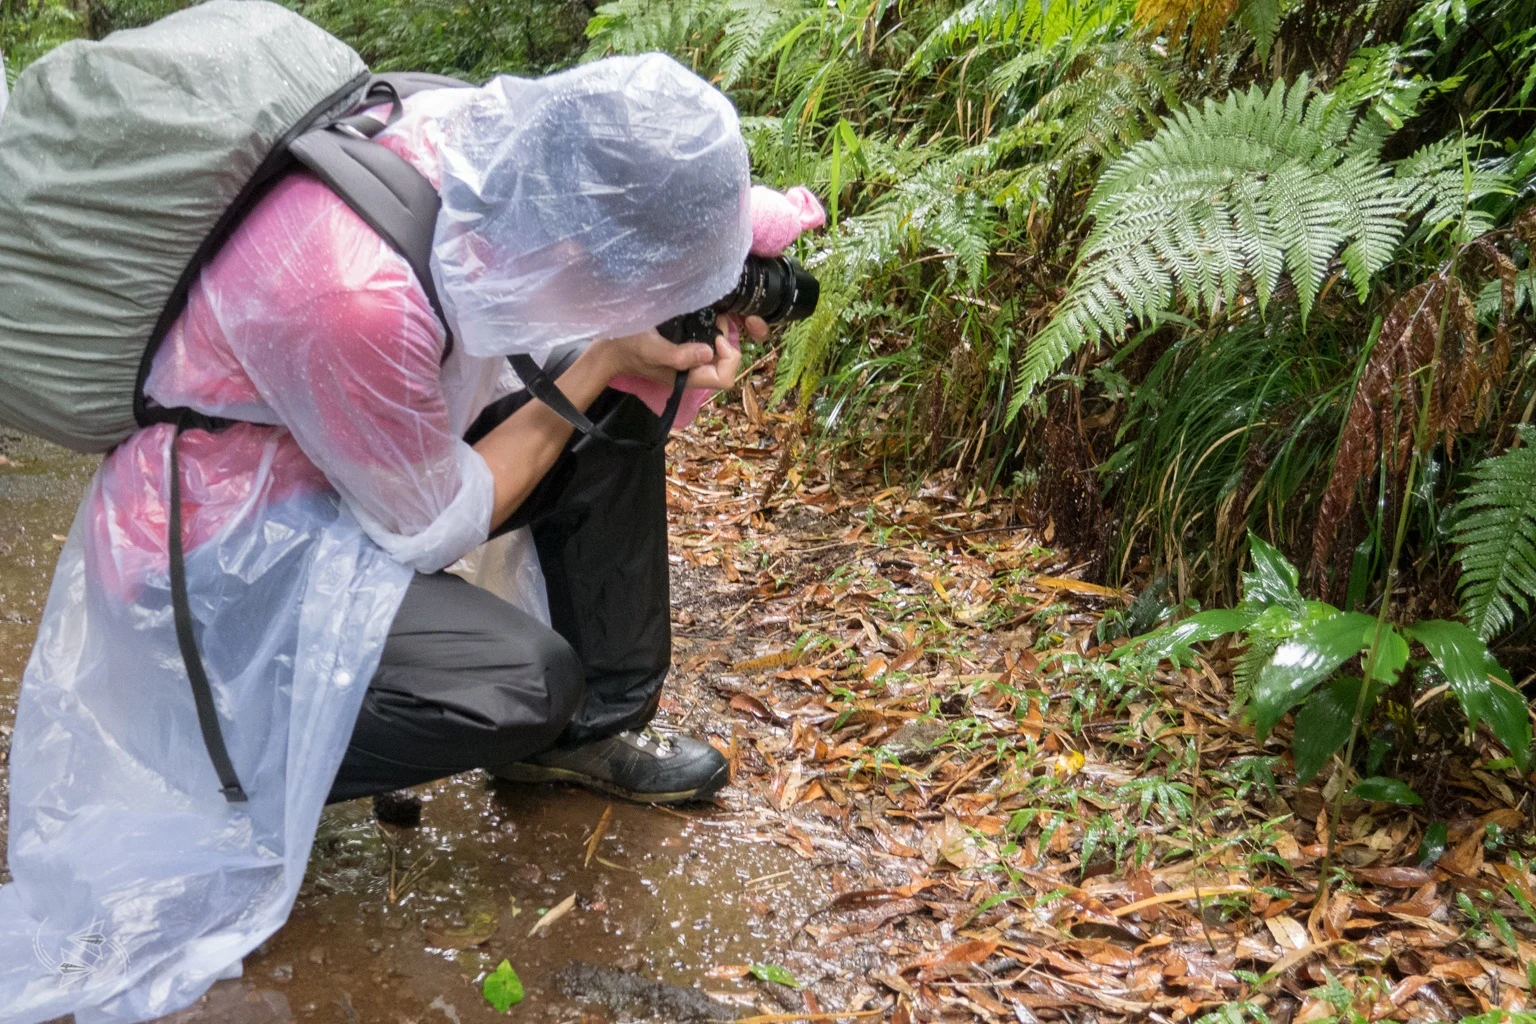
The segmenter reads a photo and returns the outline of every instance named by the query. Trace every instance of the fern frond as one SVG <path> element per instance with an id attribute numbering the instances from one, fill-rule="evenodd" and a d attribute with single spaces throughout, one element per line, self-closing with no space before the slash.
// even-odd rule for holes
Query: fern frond
<path id="1" fill-rule="evenodd" d="M 1492 229 L 1494 223 L 1492 215 L 1477 206 L 1487 196 L 1511 192 L 1509 179 L 1496 170 L 1474 159 L 1472 151 L 1476 141 L 1464 136 L 1446 138 L 1425 146 L 1395 165 L 1396 176 L 1408 193 L 1412 212 L 1422 214 L 1421 235 L 1449 231 L 1452 241 L 1462 244 Z"/>
<path id="2" fill-rule="evenodd" d="M 926 72 L 941 58 L 958 55 L 964 47 L 998 43 L 1020 47 L 1023 53 L 1047 51 L 1063 40 L 1086 42 L 1112 26 L 1123 25 L 1134 8 L 1136 0 L 971 0 L 943 20 L 916 48 L 906 67 L 907 72 Z"/>
<path id="3" fill-rule="evenodd" d="M 1234 696 L 1228 713 L 1235 717 L 1246 707 L 1251 697 L 1254 686 L 1263 667 L 1268 663 L 1281 641 L 1277 638 L 1259 634 L 1249 636 L 1247 645 L 1234 661 L 1233 668 Z"/>
<path id="4" fill-rule="evenodd" d="M 1410 191 L 1365 142 L 1351 144 L 1358 108 L 1325 93 L 1308 97 L 1309 82 L 1304 77 L 1288 88 L 1282 81 L 1175 111 L 1152 137 L 1131 147 L 1103 172 L 1086 210 L 1095 221 L 1066 295 L 1052 320 L 1030 343 L 1017 378 L 1015 410 L 1073 353 L 1082 346 L 1118 336 L 1132 319 L 1150 324 L 1172 311 L 1175 294 L 1191 309 L 1215 313 L 1249 287 L 1263 309 L 1285 275 L 1295 288 L 1300 314 L 1306 318 L 1337 257 L 1361 294 L 1395 252 L 1411 202 Z"/>
<path id="5" fill-rule="evenodd" d="M 1480 462 L 1472 471 L 1473 479 L 1458 510 L 1463 513 L 1455 532 L 1462 575 L 1459 587 L 1463 615 L 1479 636 L 1488 639 L 1512 625 L 1518 614 L 1529 614 L 1531 598 L 1536 597 L 1536 448 L 1520 447 Z"/>
<path id="6" fill-rule="evenodd" d="M 1258 54 L 1261 60 L 1267 60 L 1271 48 L 1278 31 L 1280 19 L 1280 0 L 1238 0 L 1236 16 L 1238 21 L 1245 27 L 1254 38 Z"/>
<path id="7" fill-rule="evenodd" d="M 1157 109 L 1175 98 L 1174 81 L 1148 47 L 1134 40 L 1086 46 L 1076 60 L 1082 70 L 1040 97 L 1021 121 L 1022 125 L 1051 125 L 1055 132 L 1051 154 L 1054 159 L 1074 162 L 1092 159 L 1112 159 L 1147 136 L 1158 123 Z M 1010 70 L 1011 61 L 992 76 L 994 84 L 1003 89 L 1012 87 L 1003 72 Z"/>
<path id="8" fill-rule="evenodd" d="M 657 50 L 680 54 L 689 49 L 697 36 L 719 24 L 720 5 L 704 0 L 616 0 L 598 7 L 586 28 L 589 44 L 585 59 L 593 59 L 613 53 L 639 53 Z"/>
<path id="9" fill-rule="evenodd" d="M 802 403 L 809 401 L 843 327 L 843 315 L 851 298 L 847 291 L 834 286 L 830 291 L 824 291 L 815 312 L 809 318 L 794 325 L 786 334 L 777 368 L 773 400 L 777 401 L 798 386 Z"/>
<path id="10" fill-rule="evenodd" d="M 1135 13 L 1136 20 L 1156 33 L 1162 33 L 1172 40 L 1181 40 L 1188 28 L 1191 48 L 1211 52 L 1219 45 L 1221 33 L 1237 8 L 1237 0 L 1140 0 Z"/>
<path id="11" fill-rule="evenodd" d="M 712 62 L 720 74 L 719 88 L 730 89 L 743 77 L 760 54 L 778 40 L 785 22 L 796 13 L 798 8 L 764 0 L 736 0 L 724 6 L 728 13 L 723 27 L 721 40 L 712 53 Z"/>
<path id="12" fill-rule="evenodd" d="M 930 67 L 935 60 L 952 52 L 973 37 L 979 40 L 1011 40 L 1037 27 L 1042 19 L 1042 0 L 971 0 L 941 22 L 917 48 L 908 64 L 908 70 Z"/>

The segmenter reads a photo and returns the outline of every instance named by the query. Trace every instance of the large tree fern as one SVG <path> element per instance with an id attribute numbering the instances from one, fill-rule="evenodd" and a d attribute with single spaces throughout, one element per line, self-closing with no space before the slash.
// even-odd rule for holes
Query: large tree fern
<path id="1" fill-rule="evenodd" d="M 1522 615 L 1529 613 L 1531 597 L 1536 597 L 1536 448 L 1526 446 L 1484 460 L 1471 471 L 1473 479 L 1460 506 L 1464 514 L 1455 531 L 1462 572 L 1460 587 L 1462 610 L 1470 626 L 1486 640 L 1514 624 L 1517 610 Z"/>
<path id="2" fill-rule="evenodd" d="M 1325 93 L 1308 97 L 1309 83 L 1304 76 L 1291 86 L 1257 87 L 1171 115 L 1155 135 L 1133 147 L 1107 167 L 1089 201 L 1087 213 L 1095 222 L 1071 283 L 1054 317 L 1030 344 L 1019 372 L 1013 412 L 1076 350 L 1103 337 L 1116 337 L 1132 319 L 1153 324 L 1172 310 L 1178 298 L 1197 310 L 1215 311 L 1251 293 L 1261 312 L 1287 277 L 1305 318 L 1337 256 L 1362 296 L 1371 278 L 1393 255 L 1413 200 L 1413 188 L 1380 160 L 1380 132 L 1355 130 L 1357 106 L 1349 97 Z"/>

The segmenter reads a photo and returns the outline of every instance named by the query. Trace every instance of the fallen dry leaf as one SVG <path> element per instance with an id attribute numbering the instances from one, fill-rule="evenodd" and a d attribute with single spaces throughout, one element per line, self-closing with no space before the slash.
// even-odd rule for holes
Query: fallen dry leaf
<path id="1" fill-rule="evenodd" d="M 530 938 L 547 929 L 564 916 L 574 907 L 577 893 L 573 893 L 567 897 L 541 917 L 535 922 L 528 934 Z"/>

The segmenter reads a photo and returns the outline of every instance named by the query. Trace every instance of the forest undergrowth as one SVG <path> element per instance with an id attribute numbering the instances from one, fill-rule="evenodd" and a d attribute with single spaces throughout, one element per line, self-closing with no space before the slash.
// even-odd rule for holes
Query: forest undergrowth
<path id="1" fill-rule="evenodd" d="M 1454 698 L 1443 689 L 1420 698 L 1419 715 L 1452 735 L 1396 766 L 1403 786 L 1363 782 L 1336 762 L 1302 785 L 1289 747 L 1304 727 L 1281 724 L 1263 741 L 1239 714 L 1243 644 L 1225 643 L 1173 665 L 1160 649 L 1117 638 L 1128 618 L 1146 614 L 1129 592 L 1096 584 L 1041 531 L 1019 525 L 1013 499 L 943 470 L 916 484 L 891 485 L 876 465 L 827 451 L 798 463 L 773 442 L 800 429 L 795 416 L 765 410 L 769 378 L 760 371 L 740 402 L 704 420 L 673 447 L 674 557 L 692 583 L 678 598 L 679 671 L 714 693 L 723 722 L 710 730 L 733 764 L 737 799 L 780 818 L 783 843 L 836 876 L 840 893 L 803 924 L 805 943 L 830 965 L 859 965 L 880 997 L 852 1006 L 821 985 L 781 995 L 786 1014 L 857 1010 L 887 1021 L 1496 1021 L 1531 1004 L 1536 962 L 1536 837 L 1530 829 L 1530 782 L 1486 729 L 1462 744 Z M 1378 769 L 1392 747 L 1373 739 L 1369 758 Z"/>
<path id="2" fill-rule="evenodd" d="M 1524 1008 L 1536 976 L 1529 684 L 1536 676 L 1536 372 L 1536 0 L 619 0 L 598 6 L 560 0 L 292 0 L 379 66 L 461 74 L 536 73 L 611 53 L 666 50 L 716 83 L 737 103 L 758 180 L 810 186 L 827 200 L 831 225 L 798 251 L 824 283 L 821 308 L 760 360 L 757 381 L 706 444 L 695 431 L 673 485 L 680 559 L 718 575 L 720 606 L 682 606 L 708 640 L 680 644 L 680 667 L 714 681 L 736 725 L 725 744 L 738 772 L 804 853 L 856 850 L 865 878 L 805 926 L 820 945 L 862 950 L 886 1002 L 849 1008 L 901 1020 L 1464 1020 Z M 16 70 L 63 39 L 129 27 L 182 5 L 180 0 L 0 0 L 0 42 Z"/>

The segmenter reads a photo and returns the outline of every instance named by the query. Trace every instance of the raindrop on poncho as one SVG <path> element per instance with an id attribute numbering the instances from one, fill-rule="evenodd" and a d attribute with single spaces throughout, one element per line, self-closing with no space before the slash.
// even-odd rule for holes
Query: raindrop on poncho
<path id="1" fill-rule="evenodd" d="M 157 358 L 146 389 L 158 401 L 245 421 L 217 435 L 193 430 L 181 439 L 189 596 L 232 757 L 252 801 L 227 805 L 205 751 L 173 632 L 164 553 L 171 427 L 146 427 L 109 454 L 92 482 L 65 543 L 22 690 L 10 756 L 9 884 L 0 890 L 0 1023 L 31 1024 L 73 1012 L 79 1024 L 152 1020 L 189 1004 L 285 922 L 301 883 L 320 813 L 411 572 L 440 570 L 482 545 L 490 524 L 491 474 L 460 436 L 478 411 L 507 385 L 503 355 L 629 332 L 714 301 L 732 287 L 749 244 L 747 158 L 733 110 L 720 93 L 666 57 L 603 60 L 538 82 L 499 78 L 482 89 L 433 91 L 414 97 L 384 139 L 442 185 L 445 203 L 437 234 L 438 279 L 459 344 L 440 367 L 443 334 L 406 264 L 314 179 L 289 178 L 267 195 L 205 271 Z M 491 574 L 524 582 L 537 570 L 523 561 Z M 532 546 L 511 542 L 501 553 L 515 561 Z"/>

